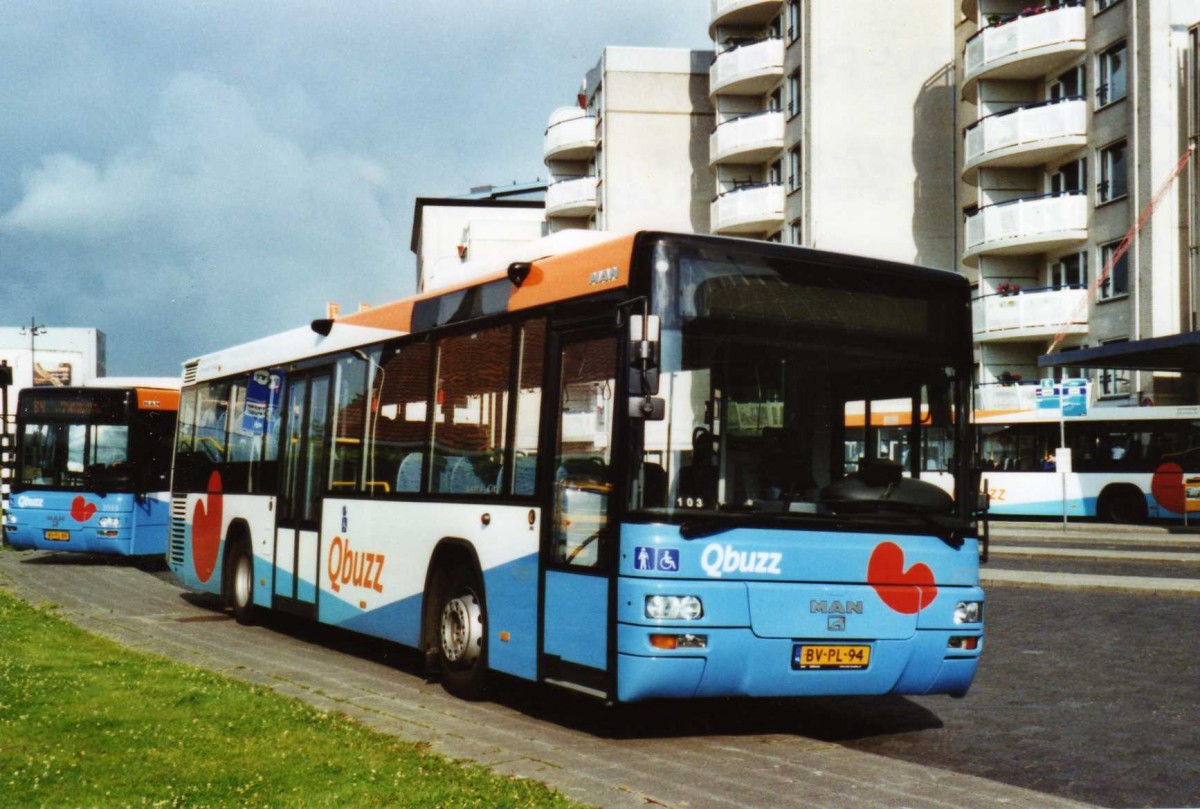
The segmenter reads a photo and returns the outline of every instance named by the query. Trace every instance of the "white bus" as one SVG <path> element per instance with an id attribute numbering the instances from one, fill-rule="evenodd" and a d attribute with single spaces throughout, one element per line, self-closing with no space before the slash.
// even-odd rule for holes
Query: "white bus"
<path id="1" fill-rule="evenodd" d="M 1066 447 L 1071 450 L 1071 469 L 1065 480 L 1065 504 L 1067 517 L 1095 517 L 1107 522 L 1135 523 L 1153 519 L 1182 519 L 1190 498 L 1193 512 L 1200 508 L 1196 497 L 1188 498 L 1188 488 L 1200 487 L 1200 407 L 1092 407 L 1086 415 L 1064 419 Z M 1059 416 L 1055 410 L 1036 410 L 1002 414 L 975 414 L 977 454 L 989 495 L 992 516 L 1063 516 L 1064 503 L 1063 482 L 1053 455 L 1061 443 Z"/>
<path id="2" fill-rule="evenodd" d="M 963 695 L 973 679 L 984 640 L 968 418 L 971 368 L 969 288 L 957 274 L 767 243 L 689 235 L 641 233 L 506 268 L 466 284 L 207 355 L 185 365 L 173 481 L 169 566 L 188 587 L 221 595 L 242 622 L 261 609 L 281 610 L 418 648 L 450 692 L 476 698 L 489 671 L 559 685 L 615 702 L 670 697 L 909 693 Z M 874 416 L 885 402 L 908 413 L 911 425 L 877 433 Z"/>

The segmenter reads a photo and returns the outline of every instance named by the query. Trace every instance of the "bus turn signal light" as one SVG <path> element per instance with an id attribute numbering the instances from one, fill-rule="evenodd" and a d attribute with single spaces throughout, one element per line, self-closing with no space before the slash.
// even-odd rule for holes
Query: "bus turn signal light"
<path id="1" fill-rule="evenodd" d="M 979 636 L 952 636 L 949 640 L 948 647 L 952 649 L 967 650 L 978 650 Z"/>
<path id="2" fill-rule="evenodd" d="M 707 647 L 707 635 L 683 634 L 679 635 L 671 634 L 650 634 L 649 638 L 651 646 L 656 649 L 664 650 L 687 649 L 703 649 Z"/>

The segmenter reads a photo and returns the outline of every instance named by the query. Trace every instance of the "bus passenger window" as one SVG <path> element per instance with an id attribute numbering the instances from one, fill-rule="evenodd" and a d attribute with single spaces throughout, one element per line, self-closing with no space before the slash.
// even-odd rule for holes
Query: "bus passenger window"
<path id="1" fill-rule="evenodd" d="M 515 452 L 511 486 L 505 486 L 505 493 L 516 495 L 531 495 L 535 493 L 537 473 L 537 454 L 542 396 L 542 381 L 544 369 L 545 331 L 546 323 L 544 319 L 538 319 L 524 325 L 521 332 L 519 379 L 516 394 L 516 422 L 513 438 Z"/>
<path id="2" fill-rule="evenodd" d="M 553 556 L 554 562 L 591 567 L 601 566 L 605 560 L 608 530 L 608 498 L 611 491 L 612 430 L 615 413 L 616 338 L 608 337 L 568 344 L 562 349 L 560 400 L 556 447 L 555 508 Z"/>
<path id="3" fill-rule="evenodd" d="M 413 493 L 422 491 L 422 476 L 428 444 L 427 424 L 431 346 L 425 342 L 404 347 L 385 360 L 375 372 L 372 385 L 369 431 L 370 435 L 365 488 L 370 495 L 381 495 L 393 492 Z"/>
<path id="4" fill-rule="evenodd" d="M 347 356 L 340 359 L 336 365 L 334 427 L 329 487 L 334 494 L 360 490 L 360 470 L 363 459 L 362 449 L 366 431 L 365 406 L 368 357 L 367 353 L 359 352 L 361 356 Z"/>
<path id="5" fill-rule="evenodd" d="M 470 334 L 447 338 L 440 342 L 437 369 L 436 408 L 433 429 L 433 469 L 430 480 L 430 492 L 463 495 L 495 494 L 498 490 L 507 440 L 506 436 L 511 356 L 512 328 L 507 325 Z"/>

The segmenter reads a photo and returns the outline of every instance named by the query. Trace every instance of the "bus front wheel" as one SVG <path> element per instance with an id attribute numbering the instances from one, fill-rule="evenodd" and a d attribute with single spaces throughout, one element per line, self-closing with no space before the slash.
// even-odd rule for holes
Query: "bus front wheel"
<path id="1" fill-rule="evenodd" d="M 1148 516 L 1147 507 L 1144 495 L 1137 487 L 1129 484 L 1108 486 L 1101 492 L 1097 507 L 1097 515 L 1102 521 L 1121 524 L 1132 524 L 1146 521 Z"/>
<path id="2" fill-rule="evenodd" d="M 447 692 L 464 699 L 475 700 L 483 698 L 485 688 L 486 664 L 486 624 L 482 590 L 472 569 L 467 563 L 458 563 L 446 572 L 438 605 L 438 661 L 441 681 Z"/>
<path id="3" fill-rule="evenodd" d="M 232 548 L 226 571 L 226 592 L 227 604 L 232 610 L 235 620 L 242 625 L 254 624 L 255 606 L 253 602 L 253 560 L 247 542 L 237 542 Z"/>

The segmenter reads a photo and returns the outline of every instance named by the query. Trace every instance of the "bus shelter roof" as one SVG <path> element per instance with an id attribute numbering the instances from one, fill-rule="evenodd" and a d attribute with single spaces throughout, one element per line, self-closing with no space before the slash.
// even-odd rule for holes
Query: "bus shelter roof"
<path id="1" fill-rule="evenodd" d="M 1120 343 L 1115 343 L 1039 356 L 1038 367 L 1080 367 L 1159 371 L 1200 372 L 1200 330 L 1177 334 Z"/>

